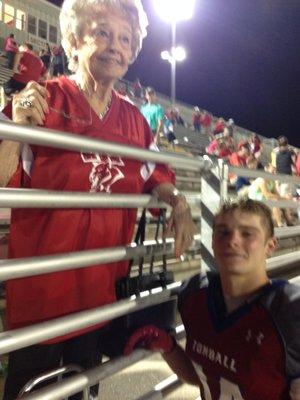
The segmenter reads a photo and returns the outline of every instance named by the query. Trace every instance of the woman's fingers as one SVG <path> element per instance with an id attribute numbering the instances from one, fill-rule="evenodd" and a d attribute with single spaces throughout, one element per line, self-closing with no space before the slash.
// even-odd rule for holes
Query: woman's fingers
<path id="1" fill-rule="evenodd" d="M 49 112 L 49 108 L 47 103 L 48 91 L 43 87 L 36 82 L 29 82 L 24 90 L 14 96 L 13 101 L 13 121 L 17 123 L 24 124 L 34 124 L 43 125 L 45 117 L 45 114 Z"/>
<path id="2" fill-rule="evenodd" d="M 190 247 L 193 241 L 193 237 L 196 231 L 195 225 L 194 225 L 191 214 L 190 209 L 187 205 L 183 206 L 178 205 L 174 207 L 171 214 L 166 231 L 164 235 L 166 238 L 174 233 L 175 239 L 175 256 L 178 258 Z"/>

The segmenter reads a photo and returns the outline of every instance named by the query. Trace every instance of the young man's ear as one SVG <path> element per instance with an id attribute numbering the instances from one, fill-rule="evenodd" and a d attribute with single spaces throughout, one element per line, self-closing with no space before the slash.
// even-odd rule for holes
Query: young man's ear
<path id="1" fill-rule="evenodd" d="M 277 248 L 278 246 L 278 241 L 276 237 L 272 237 L 267 240 L 266 251 L 267 258 L 268 257 L 270 257 Z"/>

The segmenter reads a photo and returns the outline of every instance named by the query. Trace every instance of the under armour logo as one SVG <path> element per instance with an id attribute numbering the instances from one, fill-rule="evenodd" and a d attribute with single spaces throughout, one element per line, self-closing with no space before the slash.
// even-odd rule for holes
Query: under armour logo
<path id="1" fill-rule="evenodd" d="M 251 329 L 248 329 L 247 333 L 245 338 L 247 342 L 249 342 L 253 340 L 257 343 L 257 345 L 261 346 L 262 345 L 262 341 L 264 338 L 265 337 L 263 333 L 262 332 L 254 333 L 253 333 Z"/>

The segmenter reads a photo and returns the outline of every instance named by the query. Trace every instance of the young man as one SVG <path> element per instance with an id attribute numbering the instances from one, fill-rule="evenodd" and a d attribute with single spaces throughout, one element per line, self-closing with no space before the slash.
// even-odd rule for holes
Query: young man
<path id="1" fill-rule="evenodd" d="M 198 275 L 190 279 L 183 287 L 179 296 L 179 308 L 186 331 L 186 351 L 178 346 L 172 337 L 153 326 L 141 328 L 130 339 L 125 350 L 126 355 L 137 345 L 142 345 L 147 348 L 161 351 L 165 360 L 181 379 L 199 386 L 202 400 L 300 400 L 300 287 L 282 280 L 270 281 L 266 272 L 266 259 L 275 250 L 277 242 L 274 236 L 274 227 L 270 210 L 262 203 L 252 200 L 241 200 L 232 204 L 224 205 L 215 217 L 212 244 L 219 272 L 206 277 Z"/>
<path id="2" fill-rule="evenodd" d="M 157 142 L 159 142 L 159 136 L 161 132 L 163 132 L 164 111 L 161 105 L 157 102 L 155 89 L 151 87 L 147 87 L 145 92 L 145 96 L 147 101 L 147 103 L 141 106 L 141 112 L 146 119 L 149 125 L 154 137 L 155 137 Z"/>

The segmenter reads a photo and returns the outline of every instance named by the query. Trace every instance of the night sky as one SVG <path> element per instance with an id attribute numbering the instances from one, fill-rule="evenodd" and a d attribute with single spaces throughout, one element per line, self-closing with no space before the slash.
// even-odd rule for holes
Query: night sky
<path id="1" fill-rule="evenodd" d="M 214 115 L 234 119 L 237 124 L 268 137 L 276 137 L 283 134 L 289 138 L 291 144 L 300 148 L 300 0 L 196 0 L 195 14 L 192 20 L 181 22 L 177 24 L 177 44 L 186 47 L 187 59 L 177 66 L 177 99 L 211 111 Z M 131 80 L 139 77 L 143 85 L 151 85 L 164 94 L 170 95 L 170 65 L 160 59 L 160 51 L 170 48 L 171 40 L 170 26 L 159 18 L 153 9 L 152 0 L 142 0 L 149 19 L 148 35 L 144 42 L 142 51 L 134 65 L 132 65 L 126 77 Z M 57 4 L 62 2 L 52 1 Z"/>

